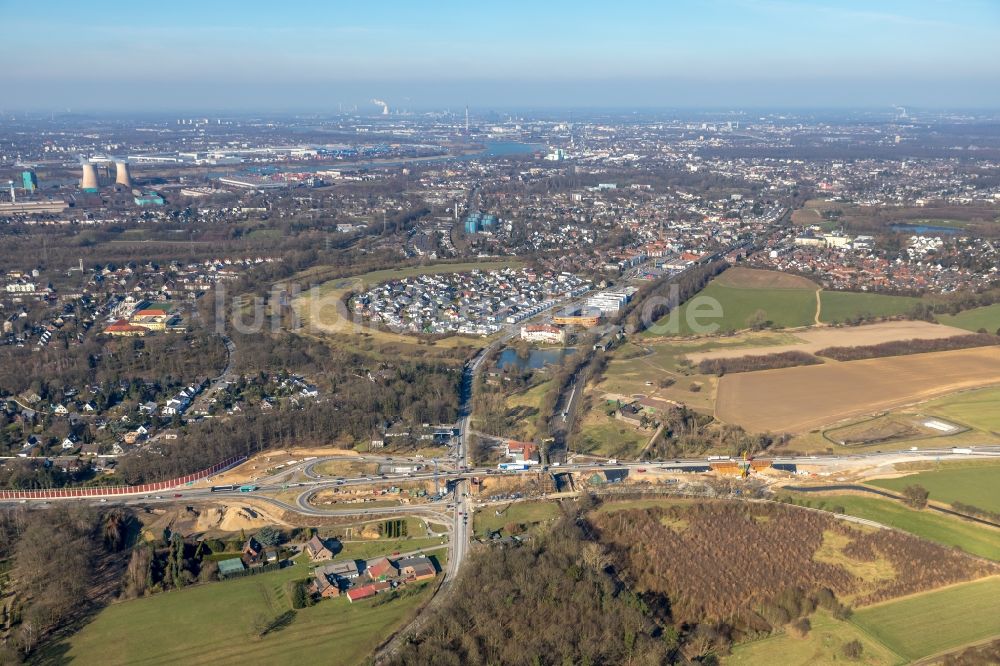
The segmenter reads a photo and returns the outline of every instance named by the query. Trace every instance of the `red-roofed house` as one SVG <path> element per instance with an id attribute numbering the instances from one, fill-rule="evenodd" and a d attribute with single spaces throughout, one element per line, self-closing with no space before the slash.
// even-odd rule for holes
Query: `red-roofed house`
<path id="1" fill-rule="evenodd" d="M 390 588 L 390 583 L 384 582 L 376 582 L 352 588 L 347 591 L 346 595 L 350 602 L 375 596 L 377 594 Z"/>
<path id="2" fill-rule="evenodd" d="M 516 462 L 538 462 L 538 447 L 534 443 L 528 442 L 521 442 L 512 440 L 507 442 L 506 449 L 506 455 L 511 458 Z"/>
<path id="3" fill-rule="evenodd" d="M 115 322 L 104 329 L 104 333 L 114 336 L 122 336 L 126 337 L 135 336 L 143 336 L 148 333 L 148 329 L 144 327 L 134 325 L 122 319 Z"/>
<path id="4" fill-rule="evenodd" d="M 372 580 L 383 581 L 389 578 L 398 576 L 398 571 L 395 565 L 386 557 L 382 557 L 368 563 L 366 567 L 366 573 Z"/>

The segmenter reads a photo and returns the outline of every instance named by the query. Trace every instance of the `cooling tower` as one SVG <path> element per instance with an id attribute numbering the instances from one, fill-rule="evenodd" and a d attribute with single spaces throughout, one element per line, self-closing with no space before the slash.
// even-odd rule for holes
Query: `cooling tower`
<path id="1" fill-rule="evenodd" d="M 123 160 L 115 162 L 116 168 L 116 177 L 115 184 L 127 189 L 132 189 L 132 182 L 131 175 L 129 171 L 128 163 Z"/>
<path id="2" fill-rule="evenodd" d="M 86 190 L 99 190 L 99 184 L 97 170 L 95 165 L 89 162 L 82 162 L 82 176 L 80 184 L 81 189 Z"/>

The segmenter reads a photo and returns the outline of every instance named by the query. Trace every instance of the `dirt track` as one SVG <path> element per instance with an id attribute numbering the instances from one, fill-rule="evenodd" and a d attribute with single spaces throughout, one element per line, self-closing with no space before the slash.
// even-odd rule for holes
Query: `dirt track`
<path id="1" fill-rule="evenodd" d="M 829 327 L 795 332 L 795 336 L 804 342 L 784 345 L 738 349 L 729 348 L 688 354 L 687 358 L 696 364 L 705 359 L 734 358 L 765 355 L 790 351 L 813 353 L 823 348 L 835 346 L 863 346 L 903 340 L 920 339 L 938 339 L 970 334 L 967 330 L 921 321 L 898 321 L 872 324 L 854 327 Z"/>
<path id="2" fill-rule="evenodd" d="M 725 422 L 739 424 L 751 431 L 801 433 L 852 417 L 899 407 L 961 390 L 1000 382 L 1000 347 L 979 348 L 846 362 L 828 362 L 821 365 L 732 374 L 720 378 L 715 414 Z"/>

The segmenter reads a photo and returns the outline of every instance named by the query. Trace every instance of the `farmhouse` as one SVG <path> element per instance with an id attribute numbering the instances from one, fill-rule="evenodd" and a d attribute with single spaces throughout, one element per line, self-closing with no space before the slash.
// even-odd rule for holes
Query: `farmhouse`
<path id="1" fill-rule="evenodd" d="M 242 550 L 242 554 L 250 564 L 256 563 L 260 558 L 263 551 L 263 547 L 252 535 L 246 542 Z"/>
<path id="2" fill-rule="evenodd" d="M 356 561 L 352 560 L 339 560 L 315 569 L 317 573 L 321 572 L 328 576 L 344 580 L 352 580 L 357 578 L 360 574 Z"/>
<path id="3" fill-rule="evenodd" d="M 366 566 L 366 573 L 373 581 L 384 581 L 398 576 L 398 571 L 395 565 L 386 557 L 382 557 L 368 562 Z"/>
<path id="4" fill-rule="evenodd" d="M 400 573 L 408 582 L 414 582 L 436 578 L 437 573 L 436 569 L 428 557 L 419 556 L 399 559 L 396 563 Z"/>
<path id="5" fill-rule="evenodd" d="M 336 579 L 332 580 L 327 576 L 318 570 L 314 574 L 314 579 L 310 585 L 309 591 L 314 594 L 318 594 L 322 598 L 328 598 L 340 596 L 340 591 L 339 584 Z"/>
<path id="6" fill-rule="evenodd" d="M 390 589 L 391 585 L 388 581 L 380 581 L 352 588 L 347 591 L 346 595 L 351 603 L 357 600 L 364 599 L 372 597 L 381 592 Z"/>
<path id="7" fill-rule="evenodd" d="M 305 545 L 305 549 L 312 562 L 329 560 L 333 558 L 333 553 L 318 536 L 313 536 Z"/>

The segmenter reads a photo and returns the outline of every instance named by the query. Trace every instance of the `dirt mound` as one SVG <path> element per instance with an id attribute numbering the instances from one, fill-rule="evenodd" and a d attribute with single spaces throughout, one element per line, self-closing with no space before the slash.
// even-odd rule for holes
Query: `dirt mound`
<path id="1" fill-rule="evenodd" d="M 381 533 L 378 528 L 376 524 L 369 524 L 364 527 L 359 536 L 364 539 L 377 539 L 381 537 Z"/>
<path id="2" fill-rule="evenodd" d="M 222 520 L 223 515 L 222 510 L 213 507 L 203 510 L 198 517 L 194 527 L 195 531 L 203 532 L 208 530 L 217 529 Z"/>
<path id="3" fill-rule="evenodd" d="M 248 529 L 254 529 L 269 525 L 279 525 L 284 523 L 257 507 L 246 505 L 229 505 L 231 506 L 211 507 L 203 509 L 198 516 L 193 527 L 194 531 L 203 532 L 214 530 L 233 532 Z"/>

